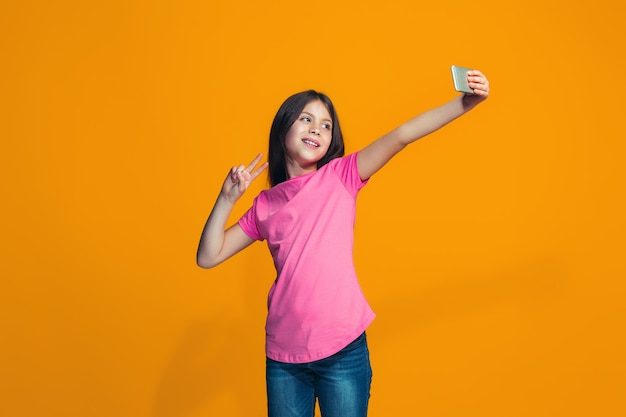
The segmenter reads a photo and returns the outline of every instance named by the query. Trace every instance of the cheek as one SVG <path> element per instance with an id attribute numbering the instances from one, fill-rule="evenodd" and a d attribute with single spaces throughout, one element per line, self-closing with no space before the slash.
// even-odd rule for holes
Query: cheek
<path id="1" fill-rule="evenodd" d="M 293 143 L 296 136 L 295 131 L 292 127 L 287 133 L 284 140 L 284 144 L 285 146 L 289 146 L 289 144 Z"/>
<path id="2" fill-rule="evenodd" d="M 327 145 L 329 148 L 332 142 L 332 133 L 330 132 L 329 131 L 325 137 Z"/>

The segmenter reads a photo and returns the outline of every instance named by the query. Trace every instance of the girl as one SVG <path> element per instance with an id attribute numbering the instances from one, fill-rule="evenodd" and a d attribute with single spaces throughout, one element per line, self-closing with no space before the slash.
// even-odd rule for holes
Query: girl
<path id="1" fill-rule="evenodd" d="M 197 264 L 205 269 L 216 266 L 258 240 L 266 240 L 278 274 L 269 292 L 266 328 L 266 374 L 269 417 L 313 417 L 316 398 L 323 417 L 366 417 L 372 376 L 365 331 L 375 316 L 362 293 L 356 277 L 352 256 L 356 196 L 369 178 L 409 144 L 440 128 L 473 108 L 488 97 L 490 83 L 480 71 L 472 70 L 467 77 L 474 94 L 464 94 L 440 106 L 416 116 L 357 152 L 344 157 L 344 142 L 334 106 L 326 95 L 310 90 L 290 96 L 278 110 L 271 127 L 268 162 L 259 165 L 261 153 L 247 166 L 241 165 L 230 170 L 202 233 L 197 255 Z M 226 229 L 226 223 L 233 206 L 252 182 L 268 167 L 271 187 L 258 195 L 252 206 L 237 223 Z"/>

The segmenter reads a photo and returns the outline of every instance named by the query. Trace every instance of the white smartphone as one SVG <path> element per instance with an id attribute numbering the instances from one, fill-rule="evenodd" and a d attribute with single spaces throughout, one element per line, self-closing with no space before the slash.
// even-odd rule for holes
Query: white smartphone
<path id="1" fill-rule="evenodd" d="M 470 93 L 468 94 L 473 94 L 473 89 L 469 88 L 467 77 L 467 72 L 471 69 L 462 67 L 460 67 L 452 64 L 451 68 L 454 86 L 455 90 L 459 92 Z"/>

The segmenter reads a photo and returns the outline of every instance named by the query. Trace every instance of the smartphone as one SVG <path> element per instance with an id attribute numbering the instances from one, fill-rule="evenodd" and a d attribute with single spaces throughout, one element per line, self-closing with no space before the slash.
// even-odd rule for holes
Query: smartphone
<path id="1" fill-rule="evenodd" d="M 473 89 L 469 88 L 467 77 L 467 72 L 471 69 L 462 67 L 460 67 L 452 64 L 451 68 L 454 86 L 455 90 L 459 92 L 470 93 L 468 94 L 473 94 Z"/>

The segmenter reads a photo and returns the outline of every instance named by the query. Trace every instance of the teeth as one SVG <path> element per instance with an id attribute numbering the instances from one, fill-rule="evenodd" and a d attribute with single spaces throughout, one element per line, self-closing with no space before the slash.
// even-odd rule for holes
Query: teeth
<path id="1" fill-rule="evenodd" d="M 305 143 L 316 147 L 320 146 L 319 145 L 312 141 L 306 139 L 302 141 Z"/>

